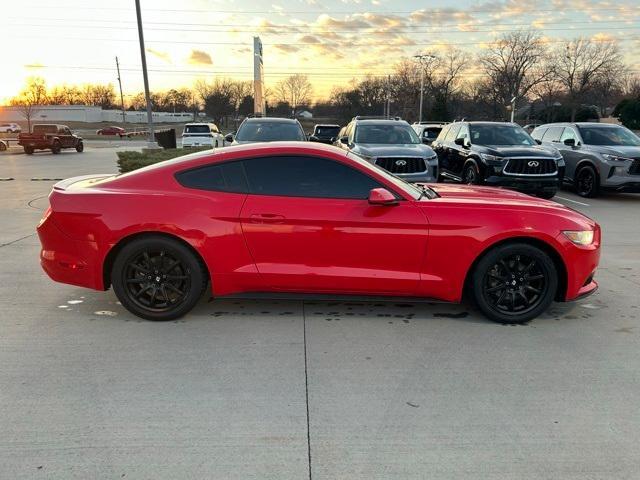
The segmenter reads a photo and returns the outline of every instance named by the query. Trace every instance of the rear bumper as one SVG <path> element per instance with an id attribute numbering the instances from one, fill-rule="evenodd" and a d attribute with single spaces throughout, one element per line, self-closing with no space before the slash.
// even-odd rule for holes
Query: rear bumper
<path id="1" fill-rule="evenodd" d="M 101 266 L 102 262 L 99 257 L 97 245 L 93 242 L 75 240 L 64 234 L 49 217 L 38 226 L 37 231 L 41 244 L 40 261 L 42 268 L 52 280 L 63 283 L 99 290 L 104 290 Z"/>
<path id="2" fill-rule="evenodd" d="M 182 142 L 182 147 L 185 148 L 205 146 L 215 146 L 215 140 L 209 137 L 199 137 L 187 138 L 189 139 L 183 137 Z"/>

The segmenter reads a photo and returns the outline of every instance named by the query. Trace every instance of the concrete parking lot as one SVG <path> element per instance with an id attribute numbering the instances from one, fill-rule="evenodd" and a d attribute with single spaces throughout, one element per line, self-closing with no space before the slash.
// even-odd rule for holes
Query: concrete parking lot
<path id="1" fill-rule="evenodd" d="M 38 265 L 39 244 L 34 229 L 45 207 L 53 179 L 85 174 L 116 172 L 115 144 L 88 144 L 85 152 L 41 153 L 29 157 L 15 151 L 0 153 L 0 231 L 0 407 L 0 479 L 168 478 L 267 479 L 636 479 L 640 465 L 640 195 L 608 195 L 587 201 L 563 190 L 555 199 L 599 221 L 603 228 L 603 256 L 598 276 L 600 292 L 576 304 L 555 304 L 547 314 L 525 326 L 500 325 L 487 321 L 467 305 L 327 302 L 213 301 L 207 298 L 185 319 L 166 323 L 144 322 L 122 309 L 112 291 L 96 292 L 50 282 Z"/>

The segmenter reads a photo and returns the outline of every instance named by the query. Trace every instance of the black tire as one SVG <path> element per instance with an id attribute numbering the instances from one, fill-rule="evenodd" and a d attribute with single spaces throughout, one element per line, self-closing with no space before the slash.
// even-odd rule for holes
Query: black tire
<path id="1" fill-rule="evenodd" d="M 51 150 L 53 154 L 59 154 L 61 151 L 61 145 L 58 141 L 54 141 L 52 145 Z"/>
<path id="2" fill-rule="evenodd" d="M 32 155 L 34 153 L 34 149 L 31 147 L 24 147 L 24 152 L 28 155 Z"/>
<path id="3" fill-rule="evenodd" d="M 180 241 L 160 236 L 151 236 L 134 240 L 125 246 L 118 254 L 112 267 L 111 276 L 114 291 L 124 307 L 135 315 L 148 320 L 159 321 L 167 321 L 181 317 L 190 311 L 199 300 L 207 285 L 208 281 L 206 270 L 198 257 Z"/>
<path id="4" fill-rule="evenodd" d="M 7 146 L 4 142 L 0 142 L 0 151 L 5 151 L 7 150 Z"/>
<path id="5" fill-rule="evenodd" d="M 599 178 L 594 168 L 590 165 L 584 165 L 577 170 L 575 174 L 574 188 L 576 193 L 580 196 L 586 198 L 593 198 L 597 196 L 599 192 Z"/>
<path id="6" fill-rule="evenodd" d="M 556 195 L 557 191 L 558 190 L 554 190 L 550 191 L 542 191 L 537 193 L 536 196 L 537 196 L 544 199 L 551 199 Z"/>
<path id="7" fill-rule="evenodd" d="M 462 182 L 466 184 L 473 185 L 479 185 L 481 182 L 480 178 L 480 174 L 476 165 L 472 161 L 465 166 L 463 171 Z"/>
<path id="8" fill-rule="evenodd" d="M 79 142 L 76 147 L 76 151 L 79 153 L 82 153 L 84 149 L 84 147 L 83 142 Z"/>
<path id="9" fill-rule="evenodd" d="M 546 310 L 554 299 L 558 285 L 558 273 L 552 260 L 547 253 L 537 247 L 523 243 L 512 243 L 499 246 L 486 253 L 477 264 L 471 276 L 471 292 L 477 306 L 489 319 L 501 323 L 524 323 L 538 316 Z"/>

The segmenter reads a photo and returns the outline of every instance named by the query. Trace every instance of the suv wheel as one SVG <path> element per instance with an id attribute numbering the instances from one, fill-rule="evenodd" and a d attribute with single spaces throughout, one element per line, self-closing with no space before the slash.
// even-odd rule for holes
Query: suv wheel
<path id="1" fill-rule="evenodd" d="M 480 176 L 477 168 L 474 163 L 470 163 L 464 168 L 463 177 L 463 183 L 471 185 L 478 185 L 480 182 Z"/>
<path id="2" fill-rule="evenodd" d="M 82 153 L 84 149 L 83 142 L 79 142 L 76 146 L 76 150 L 78 153 Z"/>
<path id="3" fill-rule="evenodd" d="M 188 248 L 179 241 L 159 236 L 136 239 L 128 244 L 119 252 L 113 265 L 111 275 L 114 291 L 123 306 L 132 313 L 144 319 L 159 321 L 172 320 L 183 316 L 195 306 L 204 291 L 208 281 L 206 271 L 199 258 Z"/>
<path id="4" fill-rule="evenodd" d="M 56 141 L 52 144 L 52 146 L 51 150 L 53 154 L 59 154 L 61 151 L 61 146 L 60 142 Z"/>
<path id="5" fill-rule="evenodd" d="M 594 168 L 589 165 L 584 165 L 576 172 L 575 179 L 575 190 L 577 194 L 583 197 L 590 198 L 596 197 L 598 194 L 599 186 L 599 182 L 597 174 Z"/>
<path id="6" fill-rule="evenodd" d="M 28 155 L 32 155 L 34 153 L 34 149 L 31 147 L 24 147 L 24 152 Z"/>
<path id="7" fill-rule="evenodd" d="M 536 247 L 522 243 L 513 243 L 499 246 L 490 251 L 478 262 L 471 277 L 473 298 L 480 309 L 489 319 L 503 323 L 521 323 L 531 320 L 545 311 L 553 300 L 558 286 L 558 274 L 554 264 L 548 254 Z"/>

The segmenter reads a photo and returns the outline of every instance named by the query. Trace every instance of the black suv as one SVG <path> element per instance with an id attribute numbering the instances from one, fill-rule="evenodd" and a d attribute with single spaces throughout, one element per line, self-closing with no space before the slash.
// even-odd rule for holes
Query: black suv
<path id="1" fill-rule="evenodd" d="M 552 147 L 538 145 L 528 133 L 517 124 L 497 122 L 457 122 L 445 126 L 432 146 L 438 157 L 440 177 L 469 184 L 497 186 L 505 187 L 547 198 L 552 198 L 560 186 L 564 172 L 564 161 L 558 150 Z"/>
<path id="2" fill-rule="evenodd" d="M 318 142 L 328 144 L 332 144 L 335 140 L 339 133 L 341 129 L 340 125 L 330 124 L 318 124 L 314 126 L 314 132 L 309 135 L 309 140 L 314 142 Z"/>

